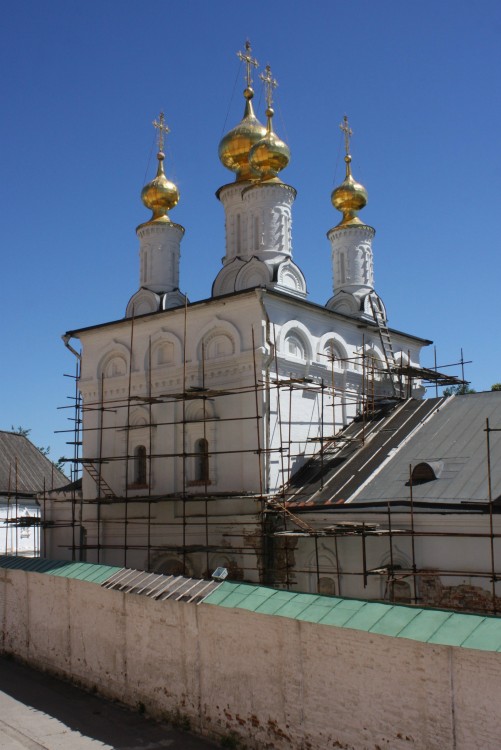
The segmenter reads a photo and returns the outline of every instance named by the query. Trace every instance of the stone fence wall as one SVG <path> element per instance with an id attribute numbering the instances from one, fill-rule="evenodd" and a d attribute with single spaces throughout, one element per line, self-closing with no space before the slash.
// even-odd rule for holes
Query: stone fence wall
<path id="1" fill-rule="evenodd" d="M 52 672 L 133 707 L 143 707 L 153 716 L 177 720 L 197 733 L 224 738 L 226 747 L 267 748 L 306 750 L 337 748 L 364 750 L 402 749 L 437 750 L 497 750 L 501 744 L 501 654 L 425 643 L 205 604 L 197 605 L 173 601 L 156 602 L 146 597 L 103 589 L 94 583 L 2 568 L 0 578 L 2 650 L 38 668 Z"/>

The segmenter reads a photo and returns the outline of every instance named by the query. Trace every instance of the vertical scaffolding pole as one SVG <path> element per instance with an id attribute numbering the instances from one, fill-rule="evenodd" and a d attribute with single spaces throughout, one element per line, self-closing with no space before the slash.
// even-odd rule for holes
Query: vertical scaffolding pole
<path id="1" fill-rule="evenodd" d="M 209 451 L 207 439 L 206 406 L 206 396 L 204 391 L 202 395 L 203 415 L 203 445 L 204 455 L 202 456 L 203 466 L 204 491 L 205 497 L 204 503 L 205 519 L 205 535 L 206 557 L 206 564 L 207 576 L 209 576 L 209 532 L 208 509 L 208 493 L 209 471 L 210 462 L 209 455 Z M 202 340 L 201 352 L 202 356 L 202 388 L 205 389 L 205 345 Z"/>
<path id="2" fill-rule="evenodd" d="M 495 566 L 494 543 L 493 520 L 492 482 L 491 481 L 491 465 L 490 442 L 490 427 L 488 418 L 486 418 L 486 441 L 487 457 L 488 491 L 489 512 L 490 534 L 490 545 L 491 567 L 492 589 L 491 588 L 493 614 L 496 615 L 496 579 Z"/>
<path id="3" fill-rule="evenodd" d="M 151 497 L 152 475 L 153 452 L 152 447 L 153 430 L 152 427 L 152 382 L 151 367 L 152 363 L 151 352 L 151 335 L 149 336 L 148 353 L 148 391 L 149 413 L 149 451 L 148 474 L 148 514 L 147 537 L 147 570 L 149 571 L 151 567 Z"/>
<path id="4" fill-rule="evenodd" d="M 186 489 L 187 485 L 186 464 L 186 367 L 187 345 L 187 298 L 185 298 L 184 315 L 183 357 L 183 388 L 182 392 L 183 396 L 182 401 L 182 547 L 183 575 L 186 575 Z"/>
<path id="5" fill-rule="evenodd" d="M 409 478 L 410 500 L 411 531 L 411 539 L 412 561 L 413 578 L 414 596 L 414 604 L 417 604 L 417 574 L 415 554 L 415 544 L 414 521 L 413 489 L 412 470 L 412 465 L 409 463 Z"/>
<path id="6" fill-rule="evenodd" d="M 261 542 L 262 550 L 264 546 L 266 531 L 264 510 L 265 504 L 264 499 L 262 455 L 260 425 L 260 413 L 258 391 L 258 383 L 255 338 L 254 326 L 251 327 L 252 340 L 253 361 L 254 379 L 255 410 L 256 424 L 257 450 L 259 479 L 260 501 Z M 262 564 L 263 570 L 257 571 L 260 579 L 262 580 L 264 576 L 264 563 Z M 264 560 L 264 553 L 260 556 Z M 288 566 L 287 568 L 287 580 L 288 578 Z"/>
<path id="7" fill-rule="evenodd" d="M 362 445 L 366 444 L 365 443 L 365 428 L 366 408 L 365 410 L 366 402 L 366 368 L 365 345 L 365 334 L 362 334 L 362 387 L 361 398 L 362 420 Z"/>
<path id="8" fill-rule="evenodd" d="M 17 523 L 18 515 L 19 511 L 18 498 L 18 460 L 16 455 L 15 462 L 15 522 L 16 522 L 13 526 L 15 530 L 15 556 L 18 557 L 18 534 Z"/>
<path id="9" fill-rule="evenodd" d="M 134 310 L 132 311 L 130 341 L 129 364 L 128 391 L 126 414 L 126 455 L 125 459 L 126 463 L 125 468 L 124 518 L 124 557 L 123 566 L 127 568 L 128 534 L 128 497 L 129 475 L 129 461 L 130 439 L 130 418 L 131 396 L 131 386 L 133 362 L 134 321 Z"/>
<path id="10" fill-rule="evenodd" d="M 98 457 L 99 461 L 98 468 L 98 492 L 96 513 L 97 527 L 97 563 L 99 564 L 101 560 L 101 498 L 102 476 L 102 457 L 103 441 L 104 419 L 104 392 L 105 380 L 104 369 L 101 375 L 101 393 L 99 415 L 99 440 Z M 81 525 L 83 519 L 81 517 Z"/>

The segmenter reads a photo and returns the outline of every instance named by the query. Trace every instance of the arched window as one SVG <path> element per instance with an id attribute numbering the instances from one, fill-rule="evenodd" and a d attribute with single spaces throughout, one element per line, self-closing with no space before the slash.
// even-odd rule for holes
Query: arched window
<path id="1" fill-rule="evenodd" d="M 322 595 L 331 596 L 336 596 L 336 588 L 334 580 L 328 576 L 321 576 L 318 580 L 318 593 Z"/>
<path id="2" fill-rule="evenodd" d="M 145 446 L 141 445 L 135 448 L 134 453 L 134 485 L 147 485 L 147 455 Z"/>
<path id="3" fill-rule="evenodd" d="M 109 378 L 116 377 L 125 375 L 127 370 L 127 366 L 125 360 L 120 356 L 115 356 L 108 361 L 105 366 L 104 371 L 104 377 Z"/>
<path id="4" fill-rule="evenodd" d="M 195 481 L 200 482 L 209 482 L 209 456 L 208 441 L 204 438 L 199 438 L 195 444 Z"/>
<path id="5" fill-rule="evenodd" d="M 207 341 L 204 348 L 205 352 L 205 358 L 208 360 L 232 356 L 234 352 L 234 347 L 233 342 L 227 334 L 224 333 L 210 337 Z"/>
<path id="6" fill-rule="evenodd" d="M 303 343 L 297 335 L 292 333 L 286 336 L 285 347 L 286 355 L 296 358 L 301 359 L 305 359 L 305 348 Z"/>
<path id="7" fill-rule="evenodd" d="M 329 368 L 333 362 L 334 370 L 344 371 L 346 367 L 346 362 L 340 350 L 336 345 L 335 341 L 331 339 L 325 345 L 323 351 L 323 356 L 321 360 L 324 363 L 328 363 Z"/>
<path id="8" fill-rule="evenodd" d="M 161 366 L 173 362 L 174 358 L 174 345 L 170 342 L 164 342 L 157 347 L 156 354 L 156 365 Z"/>
<path id="9" fill-rule="evenodd" d="M 409 582 L 402 580 L 396 580 L 391 584 L 390 593 L 390 601 L 397 602 L 403 602 L 407 603 L 412 601 L 412 595 L 411 586 Z"/>

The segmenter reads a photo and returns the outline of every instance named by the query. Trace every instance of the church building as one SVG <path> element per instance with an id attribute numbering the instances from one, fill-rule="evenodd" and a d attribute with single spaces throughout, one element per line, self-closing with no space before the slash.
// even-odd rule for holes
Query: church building
<path id="1" fill-rule="evenodd" d="M 139 284 L 125 307 L 125 317 L 65 333 L 64 342 L 80 359 L 78 387 L 82 402 L 81 451 L 75 459 L 82 468 L 82 486 L 47 502 L 46 556 L 112 564 L 165 573 L 204 577 L 222 564 L 233 578 L 279 584 L 273 570 L 278 547 L 272 532 L 278 517 L 292 513 L 284 501 L 298 474 L 310 460 L 321 460 L 326 446 L 341 439 L 348 425 L 409 398 L 422 400 L 420 351 L 429 341 L 388 327 L 386 308 L 375 288 L 373 245 L 375 230 L 359 216 L 367 202 L 367 190 L 352 176 L 349 122 L 345 116 L 341 127 L 345 140 L 345 178 L 332 192 L 333 228 L 318 227 L 318 258 L 327 257 L 321 237 L 326 229 L 331 251 L 332 297 L 312 302 L 307 295 L 307 268 L 300 269 L 293 258 L 293 207 L 297 190 L 282 179 L 290 158 L 289 146 L 275 133 L 273 99 L 276 82 L 268 65 L 259 77 L 265 89 L 266 110 L 261 121 L 253 109 L 252 73 L 257 66 L 248 43 L 239 55 L 245 67 L 244 111 L 242 119 L 219 143 L 219 158 L 232 177 L 215 192 L 224 209 L 226 233 L 224 256 L 209 299 L 189 300 L 180 290 L 180 251 L 185 229 L 174 220 L 180 191 L 164 172 L 164 138 L 168 131 L 163 114 L 153 123 L 158 131 L 157 175 L 142 189 L 141 198 L 151 215 L 136 228 L 139 245 Z"/>

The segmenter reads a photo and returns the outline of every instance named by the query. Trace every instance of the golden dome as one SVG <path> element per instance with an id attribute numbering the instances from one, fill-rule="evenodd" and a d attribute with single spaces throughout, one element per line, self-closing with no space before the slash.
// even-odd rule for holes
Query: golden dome
<path id="1" fill-rule="evenodd" d="M 331 199 L 332 203 L 336 209 L 343 213 L 343 219 L 337 226 L 356 225 L 360 225 L 364 223 L 359 219 L 357 214 L 367 203 L 368 199 L 368 195 L 364 186 L 355 181 L 351 173 L 351 157 L 348 153 L 345 157 L 346 169 L 346 174 L 344 182 L 334 189 L 331 195 Z"/>
<path id="2" fill-rule="evenodd" d="M 271 107 L 267 107 L 266 114 L 268 119 L 267 126 L 266 135 L 252 147 L 249 153 L 249 162 L 252 168 L 259 176 L 262 181 L 276 178 L 279 172 L 287 166 L 290 160 L 290 151 L 286 143 L 281 140 L 273 131 L 272 122 L 274 111 Z"/>
<path id="3" fill-rule="evenodd" d="M 252 89 L 249 85 L 244 92 L 246 103 L 243 119 L 237 126 L 223 137 L 219 145 L 219 158 L 225 167 L 236 173 L 236 181 L 245 181 L 257 178 L 249 162 L 249 153 L 252 147 L 266 135 L 266 129 L 255 116 L 251 100 L 254 94 Z"/>
<path id="4" fill-rule="evenodd" d="M 158 167 L 156 177 L 149 183 L 145 185 L 141 193 L 141 198 L 145 206 L 151 210 L 153 214 L 150 221 L 171 222 L 167 212 L 176 206 L 179 201 L 180 196 L 177 186 L 166 178 L 163 167 L 164 153 L 160 150 L 157 155 L 158 161 Z"/>

